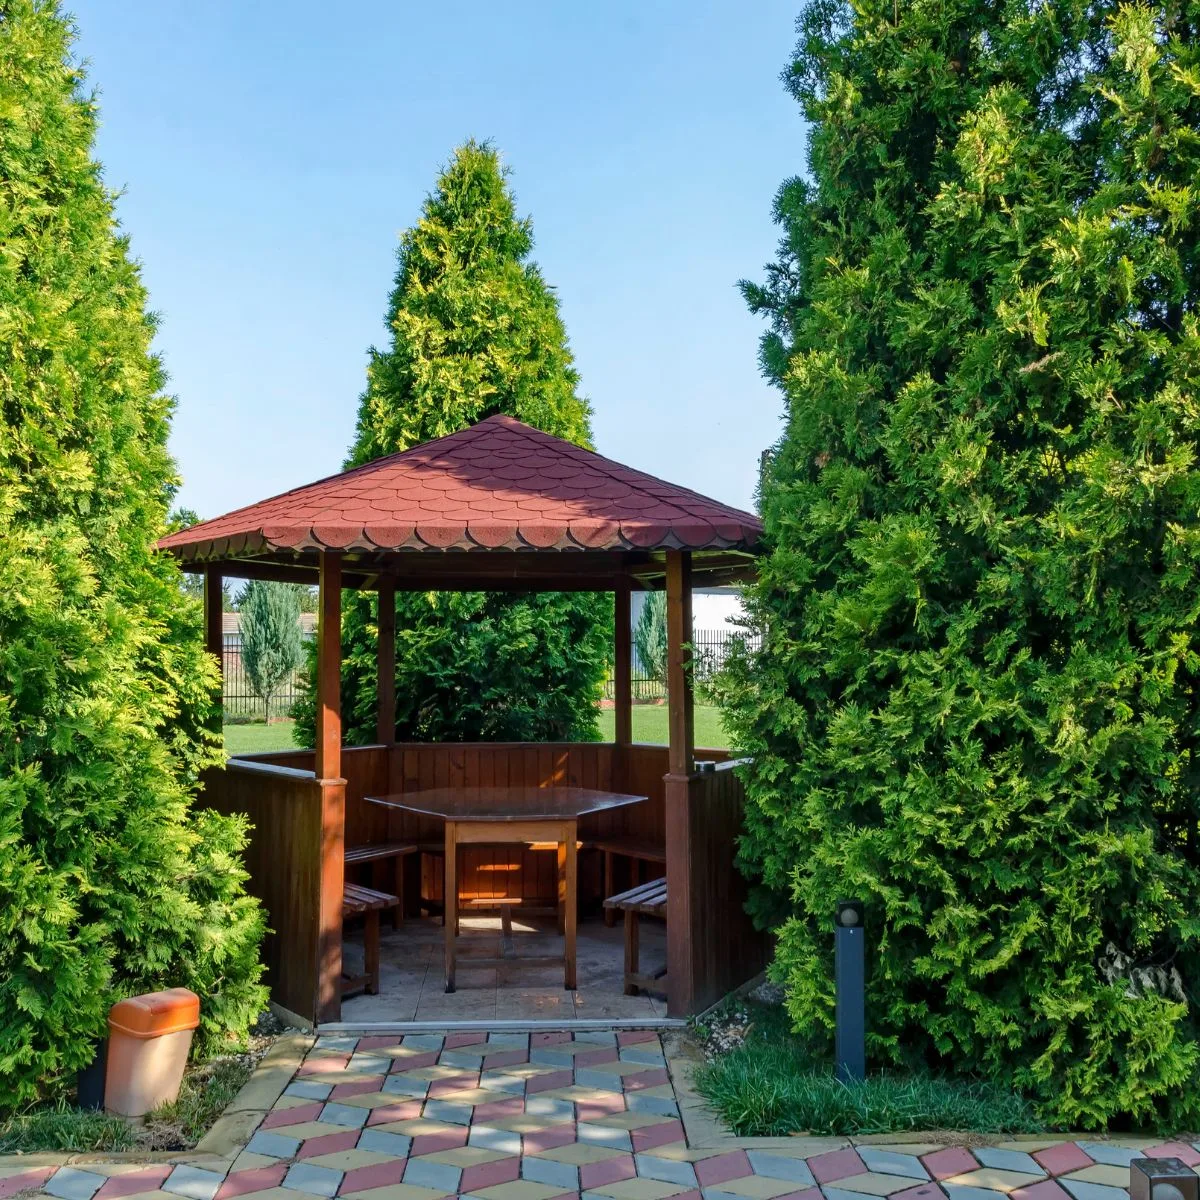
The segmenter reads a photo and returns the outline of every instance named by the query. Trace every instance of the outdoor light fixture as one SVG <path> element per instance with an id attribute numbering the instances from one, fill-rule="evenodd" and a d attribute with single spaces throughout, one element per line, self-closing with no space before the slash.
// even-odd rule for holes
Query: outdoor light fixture
<path id="1" fill-rule="evenodd" d="M 1130 1200 L 1198 1200 L 1198 1186 L 1200 1178 L 1179 1158 L 1143 1158 L 1130 1161 Z"/>
<path id="2" fill-rule="evenodd" d="M 836 1076 L 846 1082 L 856 1082 L 865 1079 L 865 958 L 864 903 L 856 900 L 837 901 L 835 917 L 835 986 L 836 990 L 835 1029 Z M 1171 1200 L 1165 1197 L 1152 1200 Z"/>

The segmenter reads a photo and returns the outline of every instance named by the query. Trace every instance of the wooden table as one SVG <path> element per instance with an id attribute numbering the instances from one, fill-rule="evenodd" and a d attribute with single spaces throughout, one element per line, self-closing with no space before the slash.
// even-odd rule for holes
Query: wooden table
<path id="1" fill-rule="evenodd" d="M 366 797 L 369 802 L 443 819 L 445 826 L 445 992 L 455 992 L 458 911 L 457 848 L 463 845 L 497 845 L 551 842 L 558 846 L 558 900 L 564 912 L 564 956 L 518 959 L 526 964 L 563 963 L 565 989 L 576 988 L 577 850 L 577 819 L 587 814 L 644 801 L 647 797 L 572 787 L 513 786 L 507 787 L 445 788 Z M 508 965 L 512 958 L 470 959 L 472 965 L 491 966 Z"/>

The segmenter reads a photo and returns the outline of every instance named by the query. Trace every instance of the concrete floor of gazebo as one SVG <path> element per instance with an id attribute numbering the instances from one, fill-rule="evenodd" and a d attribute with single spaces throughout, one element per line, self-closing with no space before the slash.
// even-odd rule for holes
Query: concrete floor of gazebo
<path id="1" fill-rule="evenodd" d="M 578 988 L 573 993 L 562 988 L 562 967 L 511 965 L 499 969 L 471 967 L 471 956 L 496 956 L 499 952 L 500 916 L 476 916 L 461 919 L 457 989 L 452 995 L 444 992 L 443 963 L 444 931 L 439 921 L 432 918 L 409 919 L 396 932 L 384 927 L 381 938 L 380 991 L 377 996 L 359 995 L 342 1001 L 342 1023 L 399 1021 L 597 1019 L 649 1019 L 666 1017 L 666 1001 L 660 997 L 623 995 L 623 930 L 620 923 L 609 929 L 599 917 L 581 921 L 578 928 Z M 554 930 L 552 920 L 513 917 L 514 935 L 517 955 L 549 955 L 562 953 L 562 938 Z M 666 927 L 650 920 L 642 923 L 640 950 L 642 972 L 666 967 Z M 345 940 L 344 953 L 347 970 L 354 973 L 362 958 L 361 935 L 349 934 Z"/>

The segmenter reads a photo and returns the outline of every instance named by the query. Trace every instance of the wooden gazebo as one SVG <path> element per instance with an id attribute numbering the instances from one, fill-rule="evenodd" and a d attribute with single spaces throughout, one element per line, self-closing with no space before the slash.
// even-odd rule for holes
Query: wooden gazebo
<path id="1" fill-rule="evenodd" d="M 159 543 L 188 571 L 204 573 L 207 647 L 221 657 L 221 597 L 223 576 L 319 584 L 316 748 L 236 758 L 207 776 L 201 802 L 224 812 L 247 812 L 255 828 L 247 857 L 252 890 L 264 901 L 273 931 L 265 950 L 273 999 L 305 1020 L 329 1022 L 340 1018 L 344 846 L 431 836 L 418 819 L 363 803 L 371 792 L 503 783 L 566 784 L 647 794 L 650 803 L 595 817 L 597 832 L 611 838 L 656 839 L 664 846 L 668 887 L 668 1007 L 673 1016 L 698 1011 L 762 968 L 766 948 L 744 913 L 744 887 L 733 864 L 742 811 L 741 786 L 723 751 L 704 750 L 717 769 L 697 772 L 689 662 L 692 589 L 750 578 L 762 531 L 758 518 L 627 467 L 504 416 L 493 416 L 470 428 L 194 526 Z M 615 602 L 615 743 L 399 745 L 395 739 L 394 591 L 609 591 Z M 339 705 L 341 591 L 375 589 L 380 598 L 377 743 L 343 748 Z M 635 745 L 631 727 L 631 590 L 666 588 L 668 603 L 669 747 Z"/>

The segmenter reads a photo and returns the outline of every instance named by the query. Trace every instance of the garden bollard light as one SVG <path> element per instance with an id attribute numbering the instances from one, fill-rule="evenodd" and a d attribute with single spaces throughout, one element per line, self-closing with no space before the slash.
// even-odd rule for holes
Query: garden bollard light
<path id="1" fill-rule="evenodd" d="M 177 1099 L 194 1031 L 199 1023 L 199 998 L 186 988 L 176 988 L 122 1000 L 110 1010 L 108 1021 L 110 1034 L 105 1085 L 105 1108 L 111 1113 L 130 1118 L 139 1118 L 161 1105 Z"/>
<path id="2" fill-rule="evenodd" d="M 1132 1160 L 1130 1164 L 1130 1200 L 1198 1200 L 1198 1186 L 1200 1178 L 1179 1158 L 1144 1158 Z"/>
<path id="3" fill-rule="evenodd" d="M 835 1029 L 836 1076 L 844 1082 L 857 1082 L 865 1079 L 865 955 L 864 906 L 861 901 L 839 901 L 836 911 L 835 954 L 836 1024 Z"/>

